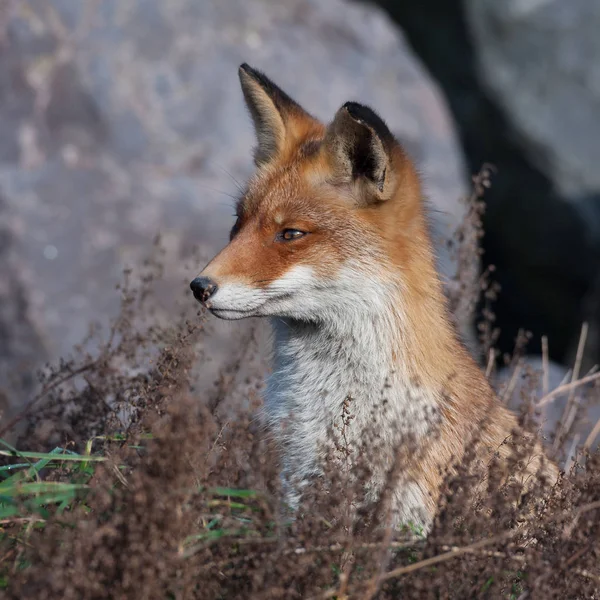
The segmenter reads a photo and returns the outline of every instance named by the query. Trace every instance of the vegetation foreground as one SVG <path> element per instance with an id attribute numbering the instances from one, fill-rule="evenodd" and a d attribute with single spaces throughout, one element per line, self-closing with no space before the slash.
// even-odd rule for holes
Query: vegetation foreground
<path id="1" fill-rule="evenodd" d="M 336 440 L 328 474 L 307 496 L 295 521 L 281 509 L 277 451 L 255 419 L 258 400 L 230 415 L 219 410 L 224 398 L 234 392 L 231 375 L 240 364 L 226 365 L 214 393 L 201 398 L 193 391 L 193 365 L 207 358 L 202 315 L 163 327 L 153 321 L 151 288 L 161 268 L 151 260 L 136 276 L 125 274 L 121 312 L 105 340 L 76 349 L 75 358 L 44 372 L 40 391 L 18 419 L 0 424 L 0 572 L 0 589 L 7 598 L 123 599 L 214 598 L 599 598 L 600 586 L 600 454 L 589 452 L 593 438 L 569 454 L 569 469 L 549 495 L 541 493 L 542 482 L 519 501 L 520 486 L 503 484 L 504 475 L 520 469 L 526 443 L 515 443 L 511 464 L 497 463 L 486 481 L 481 481 L 466 460 L 456 476 L 447 478 L 432 533 L 425 539 L 416 527 L 394 532 L 386 524 L 386 493 L 375 507 L 364 508 L 358 527 L 349 525 L 363 477 L 368 477 L 368 451 L 351 474 L 343 467 L 353 449 L 344 444 L 346 429 L 352 426 L 352 403 L 345 404 L 334 436 Z M 570 395 L 575 390 L 597 402 L 600 378 L 594 372 L 563 387 Z M 522 421 L 525 426 L 540 397 L 525 398 Z M 480 328 L 487 337 L 482 346 L 488 353 L 492 328 L 489 322 Z M 475 487 L 482 490 L 474 507 L 465 500 Z M 567 434 L 564 422 L 557 435 Z"/>

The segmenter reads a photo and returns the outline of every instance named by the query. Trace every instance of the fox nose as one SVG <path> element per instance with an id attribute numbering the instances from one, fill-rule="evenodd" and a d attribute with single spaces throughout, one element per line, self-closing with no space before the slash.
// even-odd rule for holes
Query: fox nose
<path id="1" fill-rule="evenodd" d="M 190 287 L 196 299 L 201 302 L 206 302 L 216 292 L 218 287 L 216 283 L 208 277 L 202 276 L 196 278 L 190 283 Z"/>

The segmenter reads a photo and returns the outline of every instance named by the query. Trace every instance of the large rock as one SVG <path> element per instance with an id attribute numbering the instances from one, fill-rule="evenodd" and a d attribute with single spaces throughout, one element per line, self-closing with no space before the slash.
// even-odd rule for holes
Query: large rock
<path id="1" fill-rule="evenodd" d="M 485 83 L 504 108 L 515 127 L 532 160 L 546 173 L 565 197 L 582 200 L 582 209 L 600 224 L 600 209 L 587 196 L 600 192 L 600 171 L 597 166 L 600 149 L 600 13 L 600 4 L 595 0 L 507 0 L 503 2 L 492 0 L 467 0 L 465 4 L 478 54 L 481 75 Z"/>
<path id="2" fill-rule="evenodd" d="M 458 0 L 422 0 L 418 2 L 398 2 L 394 0 L 375 0 L 388 10 L 404 31 L 412 46 L 442 87 L 457 123 L 469 170 L 476 173 L 484 162 L 494 164 L 498 171 L 485 195 L 486 206 L 483 263 L 495 266 L 494 279 L 501 284 L 502 290 L 493 307 L 500 333 L 497 343 L 502 352 L 512 352 L 519 329 L 528 329 L 534 335 L 527 351 L 541 353 L 541 335 L 549 336 L 551 357 L 562 364 L 572 364 L 582 321 L 589 318 L 587 306 L 581 302 L 590 292 L 593 281 L 600 269 L 600 192 L 568 196 L 556 184 L 557 170 L 540 157 L 547 155 L 546 149 L 530 136 L 527 130 L 573 90 L 573 81 L 556 79 L 556 64 L 551 65 L 552 60 L 565 58 L 555 53 L 555 35 L 540 35 L 536 41 L 549 47 L 528 52 L 527 44 L 547 23 L 534 12 L 519 19 L 501 19 L 501 14 L 512 14 L 520 7 L 545 11 L 570 12 L 578 10 L 578 2 L 569 2 Z M 541 133 L 558 142 L 557 151 L 562 152 L 564 137 L 588 136 L 568 158 L 584 166 L 596 162 L 598 151 L 590 154 L 584 149 L 587 142 L 597 143 L 598 110 L 592 110 L 594 92 L 582 86 L 564 108 L 546 120 Z M 588 78 L 597 66 L 581 49 L 585 44 L 598 45 L 594 29 L 572 29 L 572 43 Z M 526 118 L 517 120 L 512 106 L 533 94 L 538 94 Z M 600 346 L 590 336 L 587 348 L 589 363 L 600 361 Z M 562 126 L 574 118 L 581 119 L 579 126 L 565 133 Z M 567 30 L 569 21 L 557 22 Z M 593 40 L 585 38 L 592 31 Z M 543 84 L 534 89 L 535 81 Z"/>
<path id="3" fill-rule="evenodd" d="M 555 202 L 533 208 L 545 224 L 550 218 L 554 226 L 528 226 L 529 231 L 542 233 L 543 237 L 561 239 L 562 251 L 546 250 L 545 255 L 534 261 L 532 272 L 540 274 L 540 298 L 554 299 L 540 302 L 558 324 L 562 315 L 572 314 L 573 298 L 580 302 L 592 284 L 595 274 L 600 271 L 600 171 L 597 166 L 600 152 L 600 4 L 597 0 L 513 0 L 502 2 L 491 0 L 467 0 L 464 4 L 474 40 L 481 80 L 502 108 L 527 156 L 550 180 L 561 197 L 576 209 L 569 217 L 568 209 Z M 516 245 L 520 254 L 539 253 L 540 244 L 529 235 L 522 235 Z M 588 345 L 589 361 L 594 362 L 600 357 L 600 345 Z M 542 273 L 554 273 L 556 282 L 564 281 L 562 289 L 548 281 Z M 497 217 L 522 222 L 512 209 Z M 586 307 L 579 304 L 577 317 L 584 318 Z M 570 348 L 576 347 L 578 333 L 571 335 Z M 532 295 L 525 288 L 523 296 Z M 573 360 L 572 351 L 566 360 Z M 574 324 L 579 330 L 580 321 Z M 532 281 L 528 275 L 524 281 Z"/>
<path id="4" fill-rule="evenodd" d="M 0 427 L 13 417 L 17 409 L 18 400 L 25 398 L 34 393 L 37 383 L 36 370 L 47 357 L 43 342 L 39 334 L 35 316 L 31 311 L 26 292 L 28 288 L 23 267 L 19 258 L 15 255 L 12 230 L 13 226 L 3 197 L 0 193 Z"/>
<path id="5" fill-rule="evenodd" d="M 29 300 L 42 317 L 52 356 L 66 355 L 85 336 L 90 320 L 105 322 L 119 309 L 114 286 L 125 263 L 136 264 L 149 249 L 155 232 L 163 232 L 167 245 L 166 286 L 172 298 L 188 295 L 187 282 L 203 265 L 184 260 L 198 244 L 206 258 L 225 243 L 232 218 L 232 197 L 239 193 L 238 184 L 252 172 L 253 131 L 242 100 L 237 77 L 237 66 L 244 61 L 264 70 L 319 118 L 329 119 L 343 102 L 353 98 L 372 105 L 385 117 L 419 163 L 434 212 L 434 225 L 443 273 L 450 278 L 455 267 L 443 242 L 463 217 L 459 198 L 465 194 L 462 161 L 451 120 L 438 90 L 413 55 L 400 34 L 379 9 L 335 0 L 229 0 L 164 2 L 160 0 L 81 1 L 32 0 L 25 5 L 16 2 L 0 63 L 1 98 L 6 108 L 0 111 L 0 186 L 18 220 L 18 248 L 36 283 L 28 291 Z M 225 355 L 230 355 L 245 324 L 213 323 L 220 342 L 212 342 L 213 366 L 204 366 L 212 376 Z"/>

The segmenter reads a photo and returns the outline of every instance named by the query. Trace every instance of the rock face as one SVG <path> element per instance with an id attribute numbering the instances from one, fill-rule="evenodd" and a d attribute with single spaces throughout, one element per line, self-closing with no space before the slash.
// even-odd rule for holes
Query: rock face
<path id="1" fill-rule="evenodd" d="M 491 0 L 467 0 L 466 5 L 478 53 L 482 77 L 509 114 L 532 158 L 551 178 L 564 196 L 574 198 L 600 191 L 600 171 L 597 167 L 597 159 L 600 154 L 600 38 L 600 4 L 594 0 L 574 0 L 567 2 L 552 0 L 513 0 L 502 2 Z"/>
<path id="2" fill-rule="evenodd" d="M 464 195 L 463 166 L 452 123 L 439 93 L 388 18 L 376 8 L 334 0 L 325 3 L 318 0 L 228 0 L 164 2 L 160 0 L 81 1 L 32 0 L 25 5 L 16 2 L 7 26 L 0 66 L 0 187 L 15 218 L 17 250 L 35 282 L 26 294 L 41 318 L 52 358 L 67 354 L 85 336 L 91 320 L 105 324 L 119 306 L 114 287 L 126 262 L 134 266 L 148 251 L 155 233 L 162 232 L 167 248 L 166 278 L 170 299 L 188 296 L 187 282 L 203 265 L 184 261 L 196 245 L 207 258 L 226 242 L 231 220 L 232 196 L 239 193 L 238 184 L 252 172 L 253 131 L 243 103 L 237 76 L 238 65 L 244 61 L 264 71 L 315 115 L 326 120 L 348 99 L 370 104 L 381 113 L 419 163 L 434 211 L 434 229 L 439 242 L 440 263 L 446 276 L 452 276 L 454 265 L 443 243 L 463 217 L 459 198 Z M 245 324 L 212 323 L 221 342 L 212 346 L 213 355 L 230 352 Z"/>
<path id="3" fill-rule="evenodd" d="M 35 390 L 36 378 L 35 371 L 47 357 L 45 348 L 36 326 L 36 320 L 30 310 L 26 291 L 28 286 L 24 280 L 19 259 L 14 252 L 12 225 L 8 217 L 5 199 L 0 194 L 0 423 L 4 423 L 6 419 L 10 419 L 15 409 L 14 403 L 16 398 L 25 398 Z"/>
<path id="4" fill-rule="evenodd" d="M 491 0 L 468 0 L 465 5 L 475 44 L 481 80 L 503 109 L 530 160 L 547 176 L 563 199 L 575 206 L 577 214 L 571 217 L 572 223 L 560 238 L 579 236 L 578 246 L 588 248 L 578 256 L 579 266 L 573 265 L 568 271 L 578 273 L 573 280 L 573 286 L 579 285 L 582 298 L 600 267 L 600 171 L 597 166 L 600 155 L 600 22 L 600 3 L 594 0 L 574 0 L 567 2 L 552 0 L 513 0 L 502 2 Z M 549 213 L 556 223 L 567 224 L 559 215 L 567 210 L 556 205 Z M 595 361 L 600 355 L 600 347 L 594 346 L 590 360 Z M 559 314 L 560 302 L 556 302 L 555 313 Z M 546 252 L 548 258 L 556 252 Z"/>
<path id="5" fill-rule="evenodd" d="M 483 264 L 496 266 L 494 277 L 503 288 L 493 307 L 501 332 L 498 344 L 502 352 L 512 352 L 519 329 L 525 328 L 534 334 L 528 350 L 533 353 L 541 353 L 541 335 L 549 336 L 551 359 L 571 366 L 583 319 L 590 319 L 588 298 L 600 264 L 600 194 L 591 179 L 580 178 L 577 189 L 557 181 L 562 172 L 554 166 L 565 151 L 569 156 L 565 165 L 577 164 L 575 173 L 598 161 L 599 118 L 596 26 L 574 26 L 583 10 L 587 10 L 590 22 L 599 11 L 594 0 L 567 2 L 532 0 L 494 2 L 487 0 L 423 0 L 417 3 L 376 0 L 390 12 L 444 91 L 456 120 L 469 172 L 477 172 L 483 163 L 493 163 L 498 171 L 485 195 L 486 204 Z M 588 360 L 595 364 L 600 358 L 600 346 L 588 337 Z M 574 73 L 582 67 L 585 71 L 579 81 Z M 590 176 L 598 177 L 594 167 Z"/>

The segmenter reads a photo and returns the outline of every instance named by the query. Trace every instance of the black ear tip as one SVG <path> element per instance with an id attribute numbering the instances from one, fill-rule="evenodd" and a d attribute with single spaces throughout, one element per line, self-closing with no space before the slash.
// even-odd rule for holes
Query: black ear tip
<path id="1" fill-rule="evenodd" d="M 386 124 L 383 120 L 374 110 L 369 107 L 356 102 L 351 101 L 345 103 L 342 108 L 347 111 L 354 120 L 362 124 L 365 124 L 374 130 L 377 135 L 384 141 L 391 141 L 393 137 Z"/>
<path id="2" fill-rule="evenodd" d="M 346 110 L 353 116 L 358 116 L 359 113 L 368 108 L 354 101 L 349 101 L 344 104 L 343 107 Z"/>
<path id="3" fill-rule="evenodd" d="M 239 66 L 238 73 L 238 74 L 241 78 L 245 76 L 249 76 L 253 77 L 254 71 L 247 63 L 243 63 Z"/>
<path id="4" fill-rule="evenodd" d="M 342 108 L 348 112 L 353 119 L 359 122 L 369 122 L 369 118 L 374 112 L 370 108 L 366 106 L 353 101 L 349 101 L 344 104 Z"/>
<path id="5" fill-rule="evenodd" d="M 246 62 L 240 65 L 238 70 L 238 74 L 242 82 L 242 83 L 249 78 L 264 88 L 275 89 L 276 87 L 271 81 L 263 72 L 256 69 L 250 66 Z"/>
<path id="6" fill-rule="evenodd" d="M 260 82 L 266 78 L 261 72 L 256 69 L 252 68 L 251 66 L 246 63 L 242 63 L 239 67 L 238 74 L 241 79 L 248 78 L 248 77 L 256 81 Z"/>

